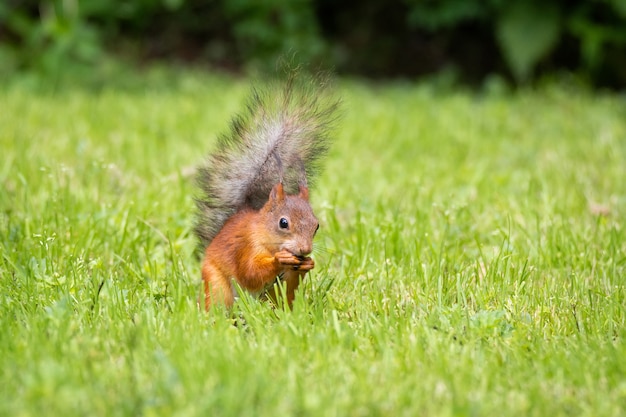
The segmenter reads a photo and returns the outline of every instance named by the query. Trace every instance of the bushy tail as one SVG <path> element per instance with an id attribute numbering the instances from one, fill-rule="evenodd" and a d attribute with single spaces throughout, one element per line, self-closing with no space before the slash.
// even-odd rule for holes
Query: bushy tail
<path id="1" fill-rule="evenodd" d="M 264 205 L 273 186 L 282 180 L 288 193 L 297 193 L 299 183 L 311 183 L 318 171 L 320 159 L 328 151 L 329 129 L 335 119 L 338 102 L 330 93 L 326 79 L 304 77 L 292 75 L 286 81 L 270 83 L 263 89 L 253 89 L 245 111 L 233 119 L 229 133 L 219 137 L 216 150 L 208 156 L 206 163 L 199 168 L 197 181 L 203 195 L 196 200 L 198 209 L 195 231 L 203 250 L 209 244 L 229 217 L 245 206 L 257 209 Z"/>

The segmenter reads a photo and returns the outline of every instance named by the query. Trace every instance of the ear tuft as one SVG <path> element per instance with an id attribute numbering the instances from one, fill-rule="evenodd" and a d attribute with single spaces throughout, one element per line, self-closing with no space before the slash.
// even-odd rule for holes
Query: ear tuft
<path id="1" fill-rule="evenodd" d="M 281 202 L 283 201 L 285 197 L 284 188 L 282 182 L 278 182 L 272 189 L 269 197 L 270 201 L 277 202 Z"/>
<path id="2" fill-rule="evenodd" d="M 309 201 L 309 188 L 301 184 L 299 186 L 299 197 L 307 201 Z"/>

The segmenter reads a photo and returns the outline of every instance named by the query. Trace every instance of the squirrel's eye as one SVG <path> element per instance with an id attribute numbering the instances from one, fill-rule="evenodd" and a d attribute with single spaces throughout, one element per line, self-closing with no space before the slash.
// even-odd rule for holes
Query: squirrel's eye
<path id="1" fill-rule="evenodd" d="M 316 227 L 314 234 L 316 234 L 319 229 L 319 223 Z"/>
<path id="2" fill-rule="evenodd" d="M 279 227 L 282 229 L 287 229 L 289 227 L 289 223 L 287 219 L 283 217 L 284 218 L 280 218 L 279 223 Z"/>

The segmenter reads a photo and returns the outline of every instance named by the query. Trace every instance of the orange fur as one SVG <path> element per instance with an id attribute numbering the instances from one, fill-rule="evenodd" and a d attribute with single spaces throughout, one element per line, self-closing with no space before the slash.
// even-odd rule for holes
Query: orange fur
<path id="1" fill-rule="evenodd" d="M 222 304 L 231 308 L 235 298 L 235 290 L 233 280 L 244 290 L 256 295 L 261 294 L 281 273 L 286 286 L 287 303 L 291 307 L 298 285 L 307 272 L 314 268 L 314 260 L 307 256 L 312 248 L 312 241 L 317 229 L 317 220 L 313 214 L 308 201 L 308 190 L 303 186 L 298 196 L 287 196 L 284 192 L 282 184 L 277 184 L 272 190 L 268 201 L 258 212 L 248 208 L 241 210 L 229 218 L 206 249 L 202 270 L 204 289 L 204 305 L 207 310 L 214 304 Z M 278 226 L 281 218 L 289 218 L 290 230 L 284 230 Z M 274 290 L 270 290 L 266 296 L 276 302 L 278 296 Z"/>

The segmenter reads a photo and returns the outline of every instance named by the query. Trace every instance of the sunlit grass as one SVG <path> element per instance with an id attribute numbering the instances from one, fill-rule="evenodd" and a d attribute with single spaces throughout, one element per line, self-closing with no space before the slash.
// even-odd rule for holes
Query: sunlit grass
<path id="1" fill-rule="evenodd" d="M 199 288 L 199 262 L 193 254 L 195 242 L 191 232 L 195 188 L 189 174 L 244 102 L 248 82 L 219 77 L 167 72 L 96 87 L 36 86 L 18 79 L 0 89 L 0 387 L 0 415 L 388 415 L 621 415 L 626 407 L 626 231 L 626 102 L 622 98 L 551 86 L 502 95 L 438 91 L 428 86 L 407 84 L 371 85 L 346 81 L 339 83 L 344 112 L 326 168 L 311 197 L 322 224 L 314 253 L 318 265 L 302 287 L 293 312 L 273 310 L 266 304 L 244 299 L 235 309 L 246 325 L 235 326 L 225 312 L 199 313 L 195 304 Z"/>

